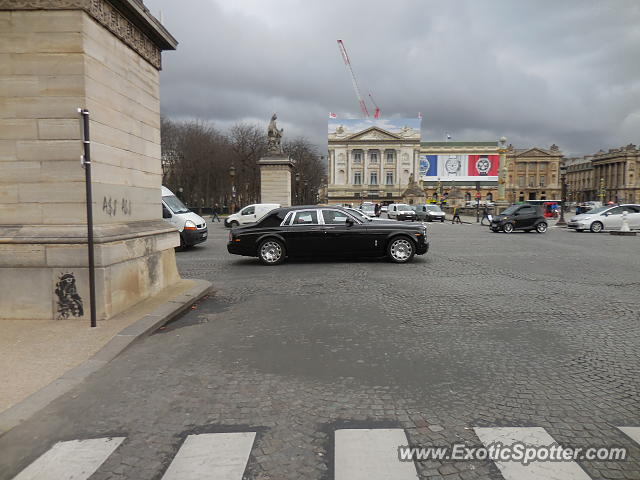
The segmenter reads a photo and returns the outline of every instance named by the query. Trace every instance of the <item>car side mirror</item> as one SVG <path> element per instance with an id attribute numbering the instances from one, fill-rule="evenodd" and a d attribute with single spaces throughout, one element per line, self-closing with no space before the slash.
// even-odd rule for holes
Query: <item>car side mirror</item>
<path id="1" fill-rule="evenodd" d="M 354 221 L 350 218 L 347 218 L 345 222 L 348 227 L 350 227 L 354 225 Z"/>
<path id="2" fill-rule="evenodd" d="M 167 219 L 172 217 L 171 213 L 165 208 L 163 208 L 163 219 Z"/>

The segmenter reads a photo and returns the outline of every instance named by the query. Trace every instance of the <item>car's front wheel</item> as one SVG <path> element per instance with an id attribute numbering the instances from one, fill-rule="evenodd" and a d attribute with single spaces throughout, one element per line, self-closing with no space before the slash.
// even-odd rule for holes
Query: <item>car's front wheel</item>
<path id="1" fill-rule="evenodd" d="M 593 222 L 590 227 L 590 231 L 594 233 L 600 233 L 603 229 L 603 225 L 601 222 L 597 221 L 595 222 Z"/>
<path id="2" fill-rule="evenodd" d="M 269 265 L 276 265 L 282 263 L 286 256 L 286 251 L 284 245 L 280 240 L 273 238 L 269 238 L 261 242 L 258 248 L 258 257 L 262 264 Z"/>
<path id="3" fill-rule="evenodd" d="M 536 225 L 536 229 L 537 233 L 544 233 L 547 231 L 547 227 L 548 227 L 546 222 L 541 222 Z"/>
<path id="4" fill-rule="evenodd" d="M 229 223 L 230 228 L 234 228 L 239 226 L 239 222 L 238 222 L 234 220 Z"/>
<path id="5" fill-rule="evenodd" d="M 502 229 L 504 232 L 505 233 L 511 233 L 514 231 L 514 227 L 512 223 L 507 223 L 503 225 Z"/>
<path id="6" fill-rule="evenodd" d="M 407 263 L 412 259 L 415 253 L 415 248 L 412 240 L 405 237 L 397 237 L 391 240 L 387 248 L 387 255 L 390 260 L 396 263 Z"/>

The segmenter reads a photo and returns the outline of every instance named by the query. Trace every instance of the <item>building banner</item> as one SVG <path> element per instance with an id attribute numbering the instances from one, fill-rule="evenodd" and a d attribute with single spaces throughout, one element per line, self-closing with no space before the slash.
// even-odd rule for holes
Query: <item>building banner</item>
<path id="1" fill-rule="evenodd" d="M 500 157 L 499 155 L 468 155 L 468 175 L 472 176 L 491 177 L 498 176 L 499 161 Z"/>
<path id="2" fill-rule="evenodd" d="M 433 176 L 437 176 L 438 160 L 437 155 L 420 155 L 420 177 Z"/>
<path id="3" fill-rule="evenodd" d="M 450 179 L 454 180 L 460 177 L 467 177 L 467 155 L 438 155 L 438 176 L 445 180 Z"/>

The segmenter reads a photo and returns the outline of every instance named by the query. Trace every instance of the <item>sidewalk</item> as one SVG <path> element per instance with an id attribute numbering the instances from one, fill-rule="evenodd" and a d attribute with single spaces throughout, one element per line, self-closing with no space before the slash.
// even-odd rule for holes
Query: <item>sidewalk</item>
<path id="1" fill-rule="evenodd" d="M 64 392 L 64 385 L 53 388 L 56 382 L 73 377 L 73 381 L 66 382 L 72 386 L 105 364 L 138 338 L 161 325 L 168 322 L 187 309 L 210 291 L 211 283 L 199 280 L 181 280 L 178 284 L 164 290 L 149 300 L 144 301 L 112 319 L 99 322 L 97 327 L 91 328 L 87 320 L 68 319 L 64 320 L 0 320 L 0 420 L 0 433 L 13 423 L 9 418 L 12 410 L 19 410 L 20 417 L 24 417 L 26 411 L 33 413 Z"/>

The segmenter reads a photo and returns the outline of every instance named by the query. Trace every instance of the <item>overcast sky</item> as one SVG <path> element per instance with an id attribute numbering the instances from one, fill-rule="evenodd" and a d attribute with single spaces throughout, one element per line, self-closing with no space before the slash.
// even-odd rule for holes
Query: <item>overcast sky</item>
<path id="1" fill-rule="evenodd" d="M 503 135 L 518 148 L 557 144 L 566 155 L 583 155 L 629 143 L 640 144 L 640 2 L 636 0 L 563 1 L 525 0 L 393 0 L 144 0 L 156 18 L 162 9 L 165 25 L 180 43 L 176 52 L 164 52 L 161 90 L 163 115 L 176 119 L 196 118 L 209 121 L 222 130 L 237 122 L 259 122 L 266 128 L 272 112 L 277 112 L 286 137 L 305 136 L 325 152 L 328 112 L 335 112 L 340 117 L 359 118 L 360 111 L 349 75 L 338 50 L 337 39 L 343 39 L 364 96 L 371 92 L 385 117 L 414 117 L 423 113 L 422 141 L 442 141 L 448 131 L 456 141 L 491 141 Z"/>

